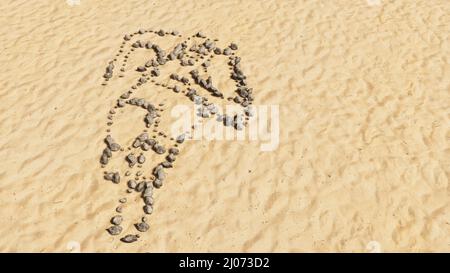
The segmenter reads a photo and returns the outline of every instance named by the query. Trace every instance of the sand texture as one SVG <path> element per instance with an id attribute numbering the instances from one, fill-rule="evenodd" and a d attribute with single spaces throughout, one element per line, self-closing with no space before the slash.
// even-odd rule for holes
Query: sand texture
<path id="1" fill-rule="evenodd" d="M 0 2 L 0 84 L 0 252 L 358 252 L 450 252 L 450 63 L 450 2 L 446 0 L 266 1 L 191 1 L 45 0 L 41 1 L 5 0 Z M 105 68 L 117 52 L 126 33 L 132 33 L 142 28 L 176 30 L 185 36 L 201 32 L 225 45 L 234 42 L 238 44 L 242 68 L 255 95 L 254 105 L 277 105 L 279 109 L 279 145 L 274 151 L 261 151 L 259 141 L 186 141 L 162 189 L 155 190 L 155 211 L 149 217 L 150 231 L 141 234 L 137 242 L 127 244 L 105 231 L 120 199 L 124 197 L 125 179 L 118 185 L 105 180 L 99 158 L 105 145 L 107 115 L 119 96 L 137 80 L 129 71 L 103 85 Z M 124 109 L 112 128 L 120 141 L 128 141 L 141 132 L 144 124 L 137 111 Z M 132 224 L 142 215 L 142 201 L 139 195 L 129 194 L 124 205 L 124 234 L 137 233 Z M 156 87 L 149 97 L 167 108 L 190 101 Z M 224 67 L 212 71 L 221 90 L 234 85 L 227 78 L 229 71 Z M 149 156 L 143 171 L 149 172 L 156 162 Z M 137 58 L 130 60 L 130 71 L 144 60 Z M 161 40 L 162 47 L 175 45 Z M 123 161 L 110 162 L 122 167 Z"/>

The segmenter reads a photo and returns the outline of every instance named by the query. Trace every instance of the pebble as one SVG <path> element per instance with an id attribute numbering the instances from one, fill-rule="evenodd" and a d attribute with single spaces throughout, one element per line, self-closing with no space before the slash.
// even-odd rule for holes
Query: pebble
<path id="1" fill-rule="evenodd" d="M 139 68 L 138 66 L 136 70 L 139 72 L 145 72 L 147 70 L 145 66 L 139 66 Z"/>
<path id="2" fill-rule="evenodd" d="M 117 226 L 121 224 L 123 220 L 123 217 L 121 215 L 117 215 L 111 218 L 111 224 L 115 225 Z"/>
<path id="3" fill-rule="evenodd" d="M 134 235 L 128 234 L 130 235 L 127 235 L 120 239 L 123 242 L 128 243 L 132 243 L 138 240 L 139 239 L 139 235 Z"/>
<path id="4" fill-rule="evenodd" d="M 143 209 L 146 214 L 152 214 L 153 210 L 153 207 L 148 205 L 145 205 Z"/>
<path id="5" fill-rule="evenodd" d="M 226 56 L 231 55 L 231 49 L 229 48 L 225 48 L 223 51 L 223 55 L 228 55 Z"/>
<path id="6" fill-rule="evenodd" d="M 141 142 L 139 139 L 137 139 L 133 142 L 132 146 L 135 148 L 136 148 L 140 147 L 142 143 Z"/>
<path id="7" fill-rule="evenodd" d="M 119 199 L 119 202 L 122 203 L 126 203 L 127 201 L 127 199 L 126 198 L 123 198 Z"/>
<path id="8" fill-rule="evenodd" d="M 127 183 L 128 187 L 131 189 L 135 189 L 137 185 L 137 182 L 134 180 L 129 180 Z"/>
<path id="9" fill-rule="evenodd" d="M 168 162 L 172 163 L 173 162 L 177 159 L 176 158 L 173 154 L 170 153 L 166 158 Z"/>
<path id="10" fill-rule="evenodd" d="M 138 157 L 137 159 L 138 163 L 143 164 L 144 163 L 146 159 L 144 155 L 141 153 Z"/>
<path id="11" fill-rule="evenodd" d="M 132 153 L 128 155 L 127 154 L 126 160 L 128 161 L 129 165 L 130 168 L 134 166 L 137 162 L 137 160 L 136 156 Z"/>
<path id="12" fill-rule="evenodd" d="M 141 134 L 136 138 L 142 142 L 146 141 L 149 137 L 148 138 L 148 133 L 145 132 Z"/>
<path id="13" fill-rule="evenodd" d="M 206 36 L 201 32 L 197 32 L 196 37 L 202 38 L 206 38 Z"/>
<path id="14" fill-rule="evenodd" d="M 116 212 L 118 213 L 122 213 L 123 209 L 123 206 L 119 206 L 117 207 L 116 208 Z"/>
<path id="15" fill-rule="evenodd" d="M 143 182 L 138 183 L 135 189 L 137 192 L 141 192 L 144 191 L 144 190 L 146 186 L 146 182 L 143 181 Z"/>
<path id="16" fill-rule="evenodd" d="M 174 155 L 178 155 L 179 153 L 179 149 L 173 147 L 169 149 L 169 153 Z"/>
<path id="17" fill-rule="evenodd" d="M 153 146 L 153 150 L 158 154 L 164 154 L 166 152 L 165 148 L 161 145 L 160 144 L 156 144 Z"/>
<path id="18" fill-rule="evenodd" d="M 156 140 L 152 139 L 148 139 L 144 142 L 146 143 L 150 146 L 152 147 L 156 144 Z"/>
<path id="19" fill-rule="evenodd" d="M 168 162 L 169 161 L 165 161 L 160 164 L 165 168 L 172 168 L 173 167 L 172 163 Z"/>
<path id="20" fill-rule="evenodd" d="M 149 224 L 145 223 L 146 222 L 143 222 L 135 224 L 136 229 L 141 232 L 145 232 L 148 231 L 149 227 L 150 228 Z"/>
<path id="21" fill-rule="evenodd" d="M 153 187 L 151 183 L 150 185 L 146 185 L 146 189 L 144 191 L 142 195 L 144 197 L 151 197 L 153 194 Z"/>
<path id="22" fill-rule="evenodd" d="M 120 145 L 115 142 L 113 138 L 109 135 L 107 135 L 107 138 L 106 136 L 105 141 L 109 149 L 114 152 L 120 150 Z"/>
<path id="23" fill-rule="evenodd" d="M 161 180 L 157 179 L 156 178 L 153 182 L 153 186 L 158 189 L 162 187 L 163 183 Z"/>
<path id="24" fill-rule="evenodd" d="M 106 230 L 108 231 L 110 235 L 117 235 L 121 233 L 123 229 L 122 228 L 121 226 L 115 225 L 110 227 Z"/>
<path id="25" fill-rule="evenodd" d="M 154 200 L 153 202 L 153 198 L 151 196 L 148 196 L 144 197 L 144 203 L 147 205 L 151 205 L 152 207 Z"/>
<path id="26" fill-rule="evenodd" d="M 233 50 L 237 50 L 238 48 L 237 44 L 233 43 L 231 43 L 229 47 L 229 48 Z"/>
<path id="27" fill-rule="evenodd" d="M 181 135 L 176 138 L 176 142 L 180 144 L 184 142 L 185 138 L 185 134 L 183 134 Z"/>

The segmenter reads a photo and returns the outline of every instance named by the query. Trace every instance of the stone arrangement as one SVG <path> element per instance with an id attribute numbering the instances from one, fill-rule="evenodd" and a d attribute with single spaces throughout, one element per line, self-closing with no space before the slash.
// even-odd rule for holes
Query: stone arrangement
<path id="1" fill-rule="evenodd" d="M 169 140 L 171 144 L 167 144 L 168 135 L 158 128 L 164 104 L 157 104 L 144 99 L 145 92 L 152 91 L 145 88 L 149 83 L 166 89 L 174 96 L 184 96 L 200 107 L 199 116 L 203 118 L 214 118 L 225 126 L 231 126 L 238 130 L 242 130 L 252 113 L 251 106 L 254 99 L 252 89 L 247 86 L 247 79 L 240 66 L 241 58 L 236 55 L 239 46 L 232 42 L 223 48 L 217 46 L 218 40 L 206 37 L 203 33 L 199 32 L 192 36 L 184 37 L 177 31 L 170 31 L 146 29 L 141 29 L 136 32 L 124 36 L 119 50 L 114 59 L 108 63 L 103 76 L 104 80 L 103 85 L 107 85 L 116 77 L 123 77 L 123 72 L 127 71 L 130 56 L 138 50 L 148 51 L 152 58 L 142 60 L 142 64 L 132 68 L 136 75 L 136 82 L 117 99 L 114 106 L 110 109 L 107 118 L 107 134 L 104 140 L 106 146 L 101 153 L 100 162 L 102 168 L 108 168 L 108 164 L 115 154 L 126 154 L 123 159 L 127 170 L 123 174 L 116 170 L 105 171 L 103 175 L 105 180 L 118 184 L 126 184 L 124 195 L 131 194 L 139 194 L 143 202 L 142 217 L 138 222 L 133 223 L 137 234 L 122 234 L 123 229 L 122 224 L 126 219 L 122 216 L 124 205 L 127 201 L 126 197 L 121 198 L 113 216 L 110 221 L 111 225 L 105 231 L 114 236 L 121 236 L 121 242 L 130 243 L 138 241 L 140 237 L 139 233 L 148 231 L 150 227 L 147 216 L 153 213 L 155 204 L 153 196 L 155 189 L 160 189 L 165 183 L 168 170 L 173 167 L 185 141 L 189 136 L 189 131 Z M 133 139 L 129 140 L 129 145 L 119 144 L 114 138 L 112 131 L 115 116 L 120 109 L 125 107 L 138 107 L 144 110 L 142 132 Z M 228 64 L 230 71 L 230 78 L 236 82 L 236 89 L 226 92 L 217 88 L 208 72 L 214 60 L 221 57 L 228 58 Z M 209 96 L 225 100 L 225 93 L 233 93 L 227 100 L 242 106 L 244 113 L 231 116 L 219 112 L 218 107 L 207 98 L 196 91 L 201 88 L 205 90 Z M 183 40 L 172 48 L 164 50 L 157 44 L 149 40 L 143 40 L 148 36 L 166 37 L 171 36 Z M 179 75 L 165 69 L 166 65 L 174 61 L 182 67 L 193 67 L 187 75 Z M 162 159 L 154 165 L 153 169 L 144 170 L 143 165 L 147 160 L 148 153 L 154 153 Z M 158 81 L 165 73 L 169 81 Z M 142 93 L 141 98 L 136 93 Z M 123 61 L 118 64 L 120 57 Z"/>

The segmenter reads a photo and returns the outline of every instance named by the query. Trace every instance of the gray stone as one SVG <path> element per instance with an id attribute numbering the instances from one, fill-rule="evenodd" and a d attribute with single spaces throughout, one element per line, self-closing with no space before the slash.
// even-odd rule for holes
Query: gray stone
<path id="1" fill-rule="evenodd" d="M 117 226 L 121 224 L 123 220 L 123 217 L 121 215 L 117 215 L 111 218 L 111 224 L 115 225 Z"/>
<path id="2" fill-rule="evenodd" d="M 147 205 L 153 205 L 154 200 L 153 199 L 151 196 L 147 196 L 142 199 L 144 199 L 144 203 Z"/>
<path id="3" fill-rule="evenodd" d="M 141 146 L 142 143 L 141 142 L 139 139 L 135 139 L 135 140 L 132 145 L 134 148 L 139 148 L 137 147 Z"/>
<path id="4" fill-rule="evenodd" d="M 227 47 L 227 49 L 226 47 L 223 51 L 223 55 L 228 55 L 226 56 L 231 55 L 231 49 Z"/>
<path id="5" fill-rule="evenodd" d="M 176 159 L 176 158 L 173 154 L 169 154 L 166 158 L 168 162 L 172 162 L 171 163 L 175 161 Z"/>
<path id="6" fill-rule="evenodd" d="M 237 50 L 238 48 L 237 44 L 233 43 L 231 43 L 229 47 L 229 48 L 233 50 Z"/>
<path id="7" fill-rule="evenodd" d="M 146 159 L 144 155 L 142 153 L 138 156 L 137 161 L 139 164 L 143 164 L 144 163 Z"/>
<path id="8" fill-rule="evenodd" d="M 153 150 L 158 154 L 164 154 L 166 152 L 165 148 L 161 145 L 160 144 L 156 144 L 153 146 Z"/>
<path id="9" fill-rule="evenodd" d="M 145 205 L 143 209 L 145 213 L 150 215 L 150 213 L 151 215 L 153 211 L 153 207 L 148 205 Z"/>
<path id="10" fill-rule="evenodd" d="M 128 155 L 127 154 L 126 160 L 128 161 L 129 165 L 129 167 L 133 167 L 137 162 L 137 160 L 136 156 L 132 153 Z"/>
<path id="11" fill-rule="evenodd" d="M 127 184 L 130 189 L 135 189 L 137 185 L 137 182 L 134 180 L 129 180 Z"/>
<path id="12" fill-rule="evenodd" d="M 150 228 L 149 224 L 145 223 L 146 222 L 143 222 L 135 224 L 136 229 L 141 232 L 145 232 L 148 231 L 149 227 Z"/>
<path id="13" fill-rule="evenodd" d="M 139 72 L 145 72 L 147 70 L 145 66 L 139 66 L 139 68 L 138 66 L 136 70 Z"/>
<path id="14" fill-rule="evenodd" d="M 185 140 L 185 134 L 182 134 L 176 138 L 176 142 L 180 144 L 184 142 Z"/>
<path id="15" fill-rule="evenodd" d="M 131 243 L 135 242 L 139 239 L 139 235 L 134 235 L 128 234 L 130 235 L 127 235 L 122 238 L 121 239 L 122 242 L 127 243 Z"/>
<path id="16" fill-rule="evenodd" d="M 150 185 L 146 185 L 146 187 L 142 195 L 144 197 L 149 197 L 153 196 L 153 186 L 151 183 Z"/>
<path id="17" fill-rule="evenodd" d="M 155 179 L 153 182 L 153 186 L 158 189 L 162 187 L 163 183 L 164 182 L 158 179 Z"/>
<path id="18" fill-rule="evenodd" d="M 114 225 L 110 227 L 107 230 L 110 235 L 117 235 L 121 233 L 123 229 L 122 228 L 121 226 Z"/>
<path id="19" fill-rule="evenodd" d="M 165 168 L 172 168 L 173 166 L 173 164 L 167 161 L 165 161 L 161 163 L 161 167 L 162 166 Z"/>
<path id="20" fill-rule="evenodd" d="M 137 192 L 141 192 L 144 191 L 145 187 L 146 186 L 144 181 L 143 181 L 139 183 L 138 183 L 135 189 Z"/>
<path id="21" fill-rule="evenodd" d="M 141 144 L 141 149 L 145 151 L 148 151 L 150 148 L 150 146 L 145 142 Z"/>

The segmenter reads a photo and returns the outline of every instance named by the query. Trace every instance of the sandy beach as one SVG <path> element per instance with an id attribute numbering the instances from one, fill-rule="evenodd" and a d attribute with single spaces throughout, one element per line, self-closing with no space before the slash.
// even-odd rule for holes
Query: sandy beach
<path id="1" fill-rule="evenodd" d="M 41 1 L 5 0 L 0 2 L 0 32 L 1 38 L 0 65 L 0 252 L 450 252 L 450 2 L 445 0 L 335 0 L 249 1 L 237 0 L 209 1 L 75 0 Z M 124 77 L 118 77 L 122 54 L 118 58 L 113 78 L 105 84 L 105 68 L 119 50 L 127 33 L 134 33 L 141 29 L 174 30 L 183 35 L 147 36 L 158 41 L 165 50 L 200 31 L 223 47 L 236 42 L 242 68 L 254 95 L 253 105 L 278 106 L 279 142 L 274 150 L 261 151 L 261 141 L 242 140 L 186 141 L 167 176 L 164 186 L 154 190 L 154 211 L 148 218 L 149 228 L 136 242 L 127 244 L 106 231 L 120 199 L 125 196 L 123 234 L 138 233 L 132 223 L 142 215 L 142 197 L 133 193 L 125 194 L 127 179 L 123 177 L 118 185 L 106 180 L 99 159 L 105 146 L 108 112 L 117 104 L 117 98 L 134 84 L 133 70 L 144 58 L 140 50 L 128 63 Z M 144 125 L 137 110 L 124 111 L 113 124 L 114 136 L 124 143 L 142 131 Z M 191 103 L 187 98 L 146 84 L 153 91 L 147 98 L 164 102 L 165 115 L 176 105 Z M 225 56 L 222 69 L 210 70 L 219 88 L 230 95 L 233 91 Z M 150 173 L 155 162 L 152 154 L 141 171 Z M 163 73 L 184 71 L 182 67 L 169 66 Z M 110 163 L 123 168 L 123 158 Z"/>

